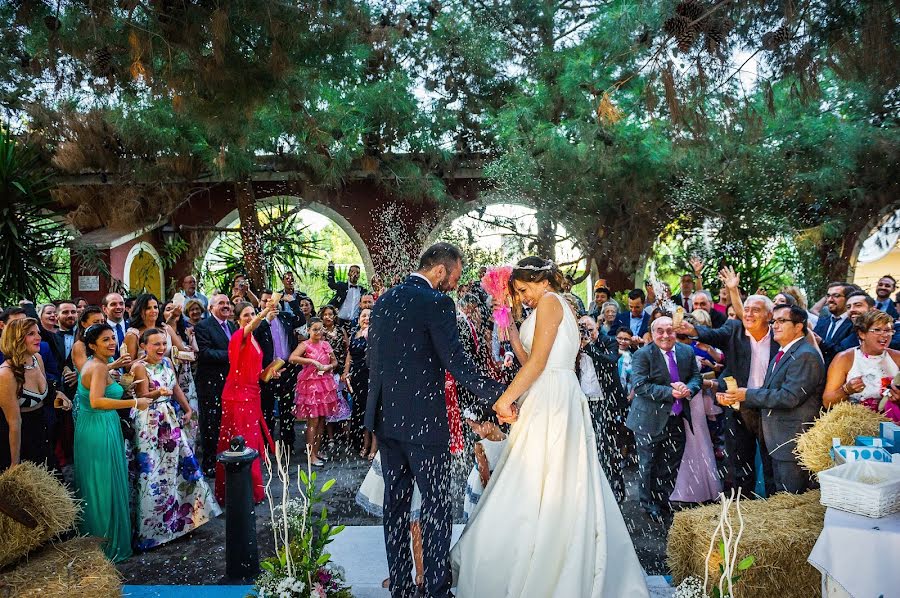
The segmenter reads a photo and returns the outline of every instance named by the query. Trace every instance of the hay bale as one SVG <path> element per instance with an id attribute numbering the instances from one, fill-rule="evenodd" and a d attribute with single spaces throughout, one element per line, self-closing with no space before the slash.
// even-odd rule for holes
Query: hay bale
<path id="1" fill-rule="evenodd" d="M 62 596 L 67 598 L 82 597 L 99 598 L 121 596 L 121 578 L 115 567 L 104 555 L 97 538 L 76 538 L 66 542 L 53 544 L 36 553 L 32 554 L 15 568 L 0 575 L 0 595 L 22 598 L 44 598 Z"/>
<path id="2" fill-rule="evenodd" d="M 738 559 L 753 555 L 757 561 L 743 576 L 735 587 L 735 593 L 738 598 L 808 598 L 821 595 L 821 578 L 819 572 L 805 561 L 823 528 L 825 507 L 819 504 L 820 494 L 818 490 L 799 495 L 780 493 L 767 500 L 753 500 L 741 501 L 741 511 L 744 521 L 744 531 L 740 541 Z M 669 533 L 667 548 L 667 560 L 676 585 L 691 575 L 703 579 L 710 541 L 719 521 L 722 505 L 716 504 L 683 511 L 676 514 Z M 712 582 L 718 580 L 718 568 L 721 560 L 717 544 L 709 560 L 711 581 L 708 590 L 712 589 Z M 737 525 L 736 510 L 731 508 L 732 525 Z"/>
<path id="3" fill-rule="evenodd" d="M 6 503 L 21 509 L 37 523 L 37 527 L 32 528 L 18 521 L 8 514 L 0 512 L 0 567 L 10 564 L 37 548 L 50 539 L 72 528 L 78 513 L 78 505 L 71 494 L 45 467 L 29 462 L 23 462 L 0 473 L 0 495 Z"/>
<path id="4" fill-rule="evenodd" d="M 811 472 L 816 473 L 831 468 L 834 464 L 830 454 L 833 438 L 841 438 L 841 445 L 854 445 L 856 436 L 878 436 L 880 422 L 890 420 L 862 405 L 857 405 L 844 401 L 822 413 L 811 428 L 798 436 L 794 452 L 802 466 Z"/>

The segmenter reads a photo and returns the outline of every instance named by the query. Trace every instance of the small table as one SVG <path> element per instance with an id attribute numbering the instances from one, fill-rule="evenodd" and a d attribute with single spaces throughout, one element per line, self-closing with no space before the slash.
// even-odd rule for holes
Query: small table
<path id="1" fill-rule="evenodd" d="M 849 596 L 855 598 L 870 598 L 900 596 L 900 569 L 895 561 L 900 553 L 900 513 L 877 519 L 854 514 L 828 507 L 825 517 L 823 530 L 807 560 L 823 574 L 823 597 Z"/>

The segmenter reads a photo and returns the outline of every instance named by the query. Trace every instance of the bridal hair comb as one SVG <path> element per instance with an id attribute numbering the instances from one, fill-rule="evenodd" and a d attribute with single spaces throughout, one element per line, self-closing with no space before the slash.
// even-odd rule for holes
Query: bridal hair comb
<path id="1" fill-rule="evenodd" d="M 548 263 L 543 266 L 527 265 L 520 265 L 514 266 L 514 269 L 518 270 L 541 271 L 548 271 L 553 270 L 556 265 L 552 261 L 548 261 Z"/>

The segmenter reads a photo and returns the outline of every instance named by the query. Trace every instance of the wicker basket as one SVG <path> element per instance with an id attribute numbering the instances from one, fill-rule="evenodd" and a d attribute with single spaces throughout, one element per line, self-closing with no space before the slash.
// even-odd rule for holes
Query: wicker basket
<path id="1" fill-rule="evenodd" d="M 900 511 L 900 465 L 869 461 L 858 461 L 847 463 L 818 473 L 821 489 L 821 504 L 841 510 L 874 518 L 880 518 Z"/>

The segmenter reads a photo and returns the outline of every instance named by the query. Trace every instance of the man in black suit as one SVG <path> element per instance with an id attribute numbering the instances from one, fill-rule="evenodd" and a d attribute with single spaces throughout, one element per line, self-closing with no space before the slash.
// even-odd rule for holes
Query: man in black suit
<path id="1" fill-rule="evenodd" d="M 673 492 L 685 445 L 684 418 L 691 426 L 689 400 L 700 391 L 702 381 L 694 351 L 690 346 L 677 342 L 672 320 L 668 317 L 659 317 L 652 323 L 651 330 L 653 342 L 634 353 L 632 364 L 634 396 L 625 425 L 634 432 L 639 464 L 639 493 L 641 506 L 653 519 L 660 520 L 661 512 L 671 510 L 669 497 Z"/>
<path id="2" fill-rule="evenodd" d="M 327 281 L 329 287 L 336 293 L 329 303 L 338 310 L 338 317 L 342 326 L 348 328 L 357 320 L 360 310 L 360 301 L 363 296 L 368 294 L 368 289 L 358 284 L 361 271 L 358 265 L 352 265 L 348 270 L 347 281 L 336 281 L 335 276 L 335 269 L 334 262 L 328 262 Z"/>
<path id="3" fill-rule="evenodd" d="M 694 308 L 690 298 L 695 290 L 695 286 L 694 275 L 690 273 L 686 273 L 681 276 L 680 283 L 680 292 L 671 297 L 672 301 L 678 306 L 683 307 L 689 314 Z"/>
<path id="4" fill-rule="evenodd" d="M 372 311 L 367 354 L 370 378 L 364 425 L 378 436 L 385 485 L 384 529 L 392 596 L 417 596 L 417 587 L 413 584 L 410 551 L 409 516 L 414 480 L 421 492 L 423 516 L 420 520 L 424 547 L 424 572 L 427 596 L 437 598 L 448 598 L 451 589 L 450 546 L 452 522 L 450 492 L 449 428 L 445 397 L 445 371 L 449 371 L 459 384 L 469 389 L 487 405 L 492 405 L 504 390 L 500 384 L 479 375 L 476 368 L 465 356 L 459 340 L 454 301 L 444 293 L 455 288 L 462 273 L 462 255 L 459 249 L 448 243 L 439 243 L 426 250 L 420 259 L 419 269 L 398 286 L 393 287 L 378 299 Z"/>
<path id="5" fill-rule="evenodd" d="M 816 349 L 806 341 L 807 312 L 798 306 L 779 305 L 775 307 L 773 325 L 774 338 L 779 344 L 779 351 L 773 356 L 763 386 L 757 389 L 740 388 L 726 393 L 722 403 L 726 405 L 740 404 L 742 409 L 748 407 L 761 409 L 763 434 L 773 463 L 775 490 L 801 494 L 809 487 L 810 475 L 802 468 L 793 452 L 796 445 L 796 439 L 816 418 L 822 406 L 822 395 L 825 379 L 824 362 Z"/>
<path id="6" fill-rule="evenodd" d="M 830 364 L 834 357 L 840 350 L 840 344 L 848 336 L 853 335 L 853 324 L 847 309 L 847 297 L 849 293 L 846 284 L 839 282 L 834 282 L 828 285 L 826 297 L 826 305 L 830 317 L 822 315 L 815 327 L 814 332 L 823 356 L 826 369 Z"/>
<path id="7" fill-rule="evenodd" d="M 210 315 L 195 326 L 195 337 L 198 345 L 197 372 L 195 376 L 199 407 L 200 427 L 202 454 L 202 467 L 205 475 L 212 477 L 215 472 L 217 446 L 222 414 L 221 395 L 229 369 L 228 345 L 236 327 L 231 321 L 233 305 L 225 294 L 218 294 L 210 298 Z"/>
<path id="8" fill-rule="evenodd" d="M 295 314 L 302 314 L 299 303 L 301 299 L 308 298 L 307 294 L 295 288 L 295 278 L 293 272 L 287 270 L 282 276 L 283 287 L 281 291 L 282 296 L 279 307 L 279 310 Z"/>
<path id="9" fill-rule="evenodd" d="M 765 376 L 769 363 L 778 350 L 778 344 L 774 338 L 769 324 L 774 306 L 770 299 L 762 295 L 750 295 L 743 304 L 743 320 L 729 320 L 718 329 L 684 323 L 677 330 L 723 351 L 726 356 L 725 367 L 719 378 L 719 390 L 724 392 L 726 388 L 725 377 L 733 377 L 738 385 L 745 388 L 759 388 L 765 383 Z M 745 497 L 752 497 L 755 491 L 757 472 L 755 461 L 758 442 L 762 457 L 763 473 L 767 494 L 774 492 L 774 480 L 771 460 L 768 455 L 762 431 L 760 410 L 743 405 L 740 410 L 726 409 L 723 414 L 725 421 L 725 441 L 726 463 L 732 486 L 740 490 Z M 734 298 L 738 296 L 739 276 L 728 268 L 725 283 Z"/>
<path id="10" fill-rule="evenodd" d="M 635 350 L 644 344 L 643 337 L 648 331 L 650 323 L 650 315 L 645 312 L 644 307 L 645 295 L 643 289 L 634 289 L 628 293 L 628 310 L 617 315 L 614 327 L 624 328 L 631 331 L 632 335 L 631 349 Z"/>
<path id="11" fill-rule="evenodd" d="M 694 310 L 702 310 L 709 314 L 712 324 L 712 328 L 720 328 L 727 320 L 727 315 L 714 309 L 712 299 L 710 293 L 705 290 L 699 290 L 692 294 L 690 298 Z"/>
<path id="12" fill-rule="evenodd" d="M 289 312 L 280 311 L 277 306 L 259 325 L 253 333 L 263 353 L 263 368 L 267 367 L 276 359 L 281 359 L 285 364 L 280 377 L 261 383 L 261 407 L 269 430 L 274 436 L 276 422 L 275 405 L 278 405 L 278 420 L 280 424 L 279 438 L 292 453 L 295 441 L 293 408 L 294 392 L 296 377 L 300 367 L 288 363 L 288 358 L 299 343 L 295 330 L 307 322 L 301 311 L 296 315 Z M 272 291 L 264 290 L 260 295 L 260 305 L 263 309 L 272 298 Z"/>
<path id="13" fill-rule="evenodd" d="M 900 317 L 896 304 L 890 297 L 896 288 L 896 281 L 892 275 L 886 275 L 880 278 L 876 286 L 876 308 L 888 314 L 896 320 Z"/>

